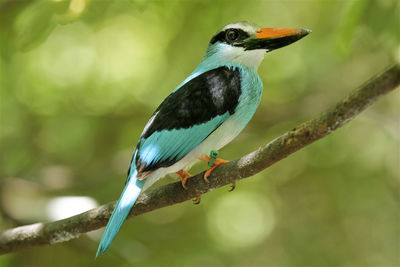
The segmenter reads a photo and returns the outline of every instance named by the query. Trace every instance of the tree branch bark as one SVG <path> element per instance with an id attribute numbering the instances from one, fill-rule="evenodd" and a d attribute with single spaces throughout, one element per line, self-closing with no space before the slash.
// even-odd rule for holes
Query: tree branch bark
<path id="1" fill-rule="evenodd" d="M 131 211 L 129 217 L 136 216 L 157 209 L 186 201 L 200 194 L 204 194 L 214 189 L 253 175 L 261 171 L 298 150 L 323 137 L 345 124 L 366 108 L 385 94 L 395 89 L 400 83 L 400 65 L 396 64 L 372 79 L 346 97 L 332 108 L 324 112 L 315 118 L 296 127 L 257 150 L 221 166 L 216 169 L 209 178 L 210 184 L 205 183 L 201 173 L 188 180 L 187 185 L 188 189 L 184 190 L 179 182 L 170 184 L 145 192 L 141 195 Z M 116 202 L 112 202 L 75 216 L 54 222 L 40 223 L 10 229 L 0 234 L 0 255 L 21 249 L 67 241 L 76 238 L 81 234 L 97 229 L 106 225 Z"/>

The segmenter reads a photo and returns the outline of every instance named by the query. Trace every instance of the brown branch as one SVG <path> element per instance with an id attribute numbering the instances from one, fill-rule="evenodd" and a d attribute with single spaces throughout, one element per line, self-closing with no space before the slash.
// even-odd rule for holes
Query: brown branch
<path id="1" fill-rule="evenodd" d="M 169 184 L 143 193 L 131 211 L 130 216 L 136 216 L 157 209 L 179 203 L 193 198 L 197 195 L 206 193 L 211 190 L 231 183 L 236 180 L 242 179 L 253 175 L 261 171 L 298 150 L 323 137 L 345 124 L 380 97 L 396 88 L 400 83 L 400 64 L 391 67 L 378 76 L 372 79 L 359 89 L 353 92 L 335 106 L 317 117 L 298 126 L 255 151 L 240 158 L 232 161 L 215 169 L 209 180 L 209 184 L 205 183 L 202 178 L 203 172 L 188 180 L 187 191 L 183 189 L 180 182 Z M 40 223 L 10 229 L 0 234 L 0 254 L 16 251 L 25 248 L 62 242 L 79 237 L 79 235 L 105 226 L 116 203 L 113 202 L 72 217 L 54 222 Z"/>

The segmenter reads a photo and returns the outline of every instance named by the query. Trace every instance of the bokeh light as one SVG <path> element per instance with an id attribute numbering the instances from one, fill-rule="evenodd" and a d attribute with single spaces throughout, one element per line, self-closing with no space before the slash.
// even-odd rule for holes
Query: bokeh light
<path id="1" fill-rule="evenodd" d="M 46 212 L 49 219 L 54 220 L 59 220 L 76 215 L 78 214 L 94 208 L 98 206 L 97 202 L 92 198 L 84 196 L 61 196 L 50 200 L 46 207 Z"/>
<path id="2" fill-rule="evenodd" d="M 270 234 L 274 227 L 275 223 L 275 215 L 272 205 L 267 198 L 250 192 L 235 192 L 235 194 L 228 194 L 217 200 L 207 215 L 208 227 L 211 234 L 214 239 L 220 246 L 230 248 L 240 248 L 254 246 L 260 243 Z"/>

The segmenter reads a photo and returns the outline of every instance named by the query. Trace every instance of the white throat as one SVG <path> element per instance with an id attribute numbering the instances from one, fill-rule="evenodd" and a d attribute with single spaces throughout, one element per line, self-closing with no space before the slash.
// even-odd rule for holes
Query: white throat
<path id="1" fill-rule="evenodd" d="M 209 57 L 205 60 L 215 63 L 235 63 L 247 66 L 253 68 L 257 70 L 263 59 L 267 51 L 266 49 L 249 50 L 245 50 L 241 47 L 237 47 L 222 43 L 218 43 L 211 49 L 214 51 L 207 51 L 206 57 Z"/>

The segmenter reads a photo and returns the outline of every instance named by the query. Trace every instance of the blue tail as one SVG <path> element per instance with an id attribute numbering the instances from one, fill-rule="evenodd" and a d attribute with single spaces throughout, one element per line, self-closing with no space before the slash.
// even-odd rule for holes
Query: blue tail
<path id="1" fill-rule="evenodd" d="M 100 253 L 100 252 L 104 254 L 106 252 L 114 238 L 120 229 L 141 191 L 144 183 L 144 181 L 137 180 L 136 175 L 137 173 L 135 169 L 132 173 L 128 179 L 124 189 L 113 212 L 111 216 L 104 232 L 96 254 L 96 259 Z"/>

